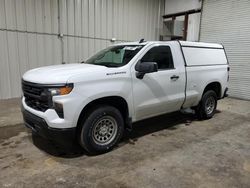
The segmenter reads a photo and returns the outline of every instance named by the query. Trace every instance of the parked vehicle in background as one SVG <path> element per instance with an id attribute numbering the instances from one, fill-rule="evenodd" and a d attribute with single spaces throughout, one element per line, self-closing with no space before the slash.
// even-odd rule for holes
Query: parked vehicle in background
<path id="1" fill-rule="evenodd" d="M 110 150 L 118 143 L 122 136 L 125 128 L 131 128 L 132 123 L 141 120 L 155 116 L 176 111 L 187 108 L 194 108 L 199 119 L 208 119 L 214 115 L 218 100 L 226 97 L 229 74 L 229 67 L 224 48 L 219 44 L 200 43 L 194 42 L 174 41 L 162 42 L 157 41 L 153 42 L 136 42 L 117 44 L 100 51 L 85 62 L 80 64 L 71 64 L 51 66 L 34 69 L 23 74 L 22 85 L 24 95 L 22 99 L 23 115 L 26 126 L 43 137 L 62 143 L 71 144 L 77 142 L 90 153 L 102 153 Z"/>

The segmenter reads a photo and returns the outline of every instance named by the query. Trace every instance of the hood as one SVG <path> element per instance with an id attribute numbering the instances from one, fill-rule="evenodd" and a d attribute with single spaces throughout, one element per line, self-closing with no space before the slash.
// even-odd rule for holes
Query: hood
<path id="1" fill-rule="evenodd" d="M 66 83 L 70 77 L 71 77 L 78 74 L 83 74 L 91 72 L 106 70 L 107 68 L 108 67 L 94 65 L 88 64 L 64 64 L 62 65 L 57 65 L 49 66 L 33 69 L 29 71 L 26 72 L 23 76 L 23 80 L 30 82 L 44 84 L 45 84 Z"/>

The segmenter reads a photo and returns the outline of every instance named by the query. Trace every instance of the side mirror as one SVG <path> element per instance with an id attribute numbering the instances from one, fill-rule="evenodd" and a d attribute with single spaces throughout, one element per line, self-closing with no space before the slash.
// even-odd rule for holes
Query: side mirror
<path id="1" fill-rule="evenodd" d="M 138 62 L 135 67 L 136 72 L 137 70 L 136 76 L 137 78 L 142 79 L 143 79 L 144 75 L 148 73 L 157 72 L 158 70 L 158 66 L 156 62 Z"/>

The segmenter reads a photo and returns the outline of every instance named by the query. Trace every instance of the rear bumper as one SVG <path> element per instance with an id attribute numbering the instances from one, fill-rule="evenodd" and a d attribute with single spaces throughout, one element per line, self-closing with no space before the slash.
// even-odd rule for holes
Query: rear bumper
<path id="1" fill-rule="evenodd" d="M 49 127 L 44 119 L 33 114 L 29 112 L 22 107 L 23 121 L 24 119 L 25 126 L 29 128 L 35 133 L 46 139 L 53 141 L 61 145 L 69 147 L 73 146 L 74 142 L 75 142 L 76 128 L 67 128 L 63 129 L 53 128 Z"/>

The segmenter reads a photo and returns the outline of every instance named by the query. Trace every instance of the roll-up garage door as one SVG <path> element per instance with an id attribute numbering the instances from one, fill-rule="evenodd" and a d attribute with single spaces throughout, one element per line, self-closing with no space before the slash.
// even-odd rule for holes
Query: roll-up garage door
<path id="1" fill-rule="evenodd" d="M 229 95 L 237 98 L 250 100 L 250 0 L 204 0 L 203 2 L 201 22 L 200 41 L 209 42 L 222 43 L 226 50 L 229 62 L 231 69 L 230 74 L 229 91 Z"/>

